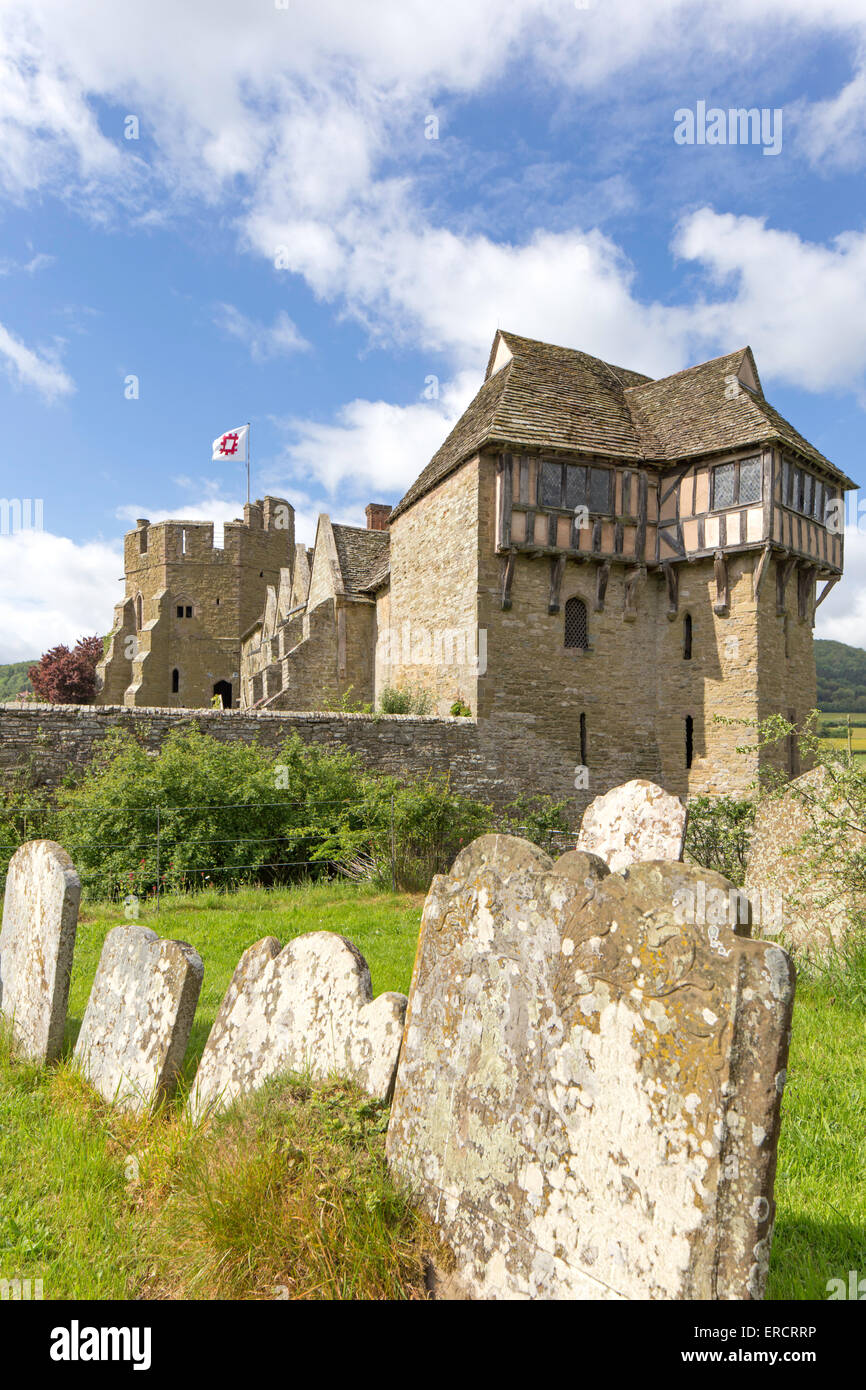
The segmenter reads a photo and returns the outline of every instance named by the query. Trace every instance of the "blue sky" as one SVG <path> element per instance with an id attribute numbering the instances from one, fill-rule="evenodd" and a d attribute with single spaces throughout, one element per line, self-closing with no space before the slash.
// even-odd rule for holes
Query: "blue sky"
<path id="1" fill-rule="evenodd" d="M 496 326 L 576 347 L 658 376 L 750 342 L 770 401 L 859 483 L 866 393 L 866 9 L 861 0 L 735 0 L 711 9 L 701 0 L 471 0 L 189 0 L 113 1 L 5 0 L 0 17 L 0 391 L 5 440 L 0 496 L 44 498 L 44 531 L 0 536 L 0 661 L 24 659 L 88 631 L 108 631 L 121 588 L 121 539 L 136 516 L 232 519 L 244 503 L 244 471 L 210 463 L 210 440 L 224 429 L 251 420 L 254 489 L 287 495 L 297 507 L 300 537 L 311 542 L 318 511 L 361 525 L 366 502 L 398 500 L 476 391 Z M 781 151 L 767 156 L 760 145 L 677 145 L 676 111 L 712 107 L 781 111 Z M 866 540 L 854 529 L 847 534 L 846 578 L 819 611 L 818 633 L 866 646 Z M 125 395 L 128 377 L 138 378 L 138 398 Z"/>

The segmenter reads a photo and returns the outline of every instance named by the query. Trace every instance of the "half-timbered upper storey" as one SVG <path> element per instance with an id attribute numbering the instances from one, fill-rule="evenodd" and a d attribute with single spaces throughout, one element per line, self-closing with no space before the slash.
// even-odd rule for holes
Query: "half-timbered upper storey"
<path id="1" fill-rule="evenodd" d="M 599 559 L 649 567 L 747 549 L 779 550 L 814 563 L 815 573 L 829 578 L 842 572 L 842 542 L 839 500 L 852 483 L 765 400 L 753 354 L 748 347 L 657 381 L 581 353 L 498 331 L 482 387 L 443 445 L 392 513 L 392 521 L 474 454 L 495 452 L 497 463 L 496 550 Z"/>

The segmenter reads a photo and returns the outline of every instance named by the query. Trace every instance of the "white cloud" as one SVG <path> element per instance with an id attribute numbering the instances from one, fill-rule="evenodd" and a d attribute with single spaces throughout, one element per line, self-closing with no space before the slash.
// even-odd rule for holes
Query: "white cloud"
<path id="1" fill-rule="evenodd" d="M 27 346 L 0 322 L 0 358 L 13 382 L 18 385 L 34 387 L 49 402 L 76 390 L 72 379 L 58 363 L 55 354 L 45 351 L 41 354 Z"/>
<path id="2" fill-rule="evenodd" d="M 861 519 L 862 530 L 845 528 L 844 574 L 840 583 L 833 588 L 816 612 L 815 637 L 830 639 L 866 649 L 866 514 Z M 849 496 L 848 509 L 856 505 Z"/>
<path id="3" fill-rule="evenodd" d="M 701 263 L 719 292 L 718 300 L 695 304 L 692 315 L 696 336 L 705 342 L 726 343 L 731 347 L 752 343 L 762 373 L 811 391 L 862 389 L 866 370 L 866 233 L 846 232 L 827 245 L 809 243 L 793 232 L 768 227 L 764 218 L 717 213 L 704 207 L 683 220 L 674 242 L 679 255 Z"/>
<path id="4" fill-rule="evenodd" d="M 424 389 L 429 392 L 438 391 L 438 397 L 399 407 L 388 402 L 357 399 L 342 407 L 335 422 L 328 424 L 297 418 L 282 422 L 293 437 L 284 452 L 291 480 L 316 478 L 333 498 L 339 492 L 343 505 L 357 504 L 359 512 L 354 524 L 364 524 L 359 509 L 368 502 L 398 496 L 408 487 L 441 444 L 478 387 L 473 374 L 465 374 L 440 386 L 433 377 Z M 268 472 L 277 487 L 286 474 L 279 465 Z"/>
<path id="5" fill-rule="evenodd" d="M 278 311 L 271 326 L 259 323 L 245 315 L 234 305 L 224 303 L 217 306 L 214 315 L 214 322 L 223 332 L 239 340 L 247 346 L 254 361 L 263 362 L 276 356 L 309 349 L 310 345 L 285 311 Z"/>
<path id="6" fill-rule="evenodd" d="M 77 543 L 45 531 L 31 530 L 0 536 L 0 662 L 13 662 L 37 657 L 60 642 L 70 646 L 81 636 L 106 633 L 112 626 L 114 604 L 123 597 L 123 585 L 117 582 L 123 567 L 121 547 L 100 542 Z M 28 576 L 26 586 L 21 586 L 24 573 Z"/>

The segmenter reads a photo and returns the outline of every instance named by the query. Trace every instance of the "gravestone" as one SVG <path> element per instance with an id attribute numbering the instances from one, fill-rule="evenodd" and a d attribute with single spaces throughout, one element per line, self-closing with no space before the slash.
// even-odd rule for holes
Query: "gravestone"
<path id="1" fill-rule="evenodd" d="M 120 925 L 107 934 L 74 1053 L 85 1075 L 104 1098 L 130 1111 L 144 1111 L 172 1092 L 181 1070 L 204 974 L 202 960 L 188 943 L 159 938 L 154 931 L 139 925 Z"/>
<path id="2" fill-rule="evenodd" d="M 802 836 L 816 834 L 828 845 L 839 833 L 820 806 L 830 795 L 825 768 L 819 767 L 802 774 L 779 796 L 767 797 L 758 803 L 747 863 L 745 889 L 754 902 L 760 904 L 760 935 L 781 939 L 782 943 L 819 957 L 841 947 L 851 926 L 851 913 L 862 914 L 866 911 L 866 894 L 843 891 L 833 878 L 810 866 L 809 859 L 817 854 L 815 848 L 803 850 Z M 850 808 L 838 800 L 834 811 L 844 818 L 845 849 L 850 851 L 866 849 L 866 837 L 851 824 Z"/>
<path id="3" fill-rule="evenodd" d="M 7 874 L 0 942 L 0 1012 L 11 1022 L 12 1036 L 17 1049 L 34 1062 L 50 1062 L 58 1057 L 62 1048 L 67 1011 L 69 987 L 81 890 L 80 879 L 68 854 L 60 845 L 46 839 L 23 844 L 11 858 Z"/>
<path id="4" fill-rule="evenodd" d="M 243 1092 L 254 1088 L 279 1071 L 308 1072 L 316 1080 L 335 1074 L 354 1079 L 371 1095 L 383 1099 L 390 1091 L 400 1046 L 406 1005 L 406 996 L 388 992 L 373 999 L 370 973 L 364 957 L 350 941 L 335 933 L 313 932 L 290 941 L 282 950 L 274 937 L 265 938 L 244 952 L 206 1043 L 190 1102 L 195 1116 L 226 1104 Z"/>
<path id="5" fill-rule="evenodd" d="M 459 855 L 449 875 L 435 878 L 425 906 L 387 1140 L 388 1161 L 436 1222 L 456 1258 L 456 1274 L 472 1298 L 660 1299 L 757 1298 L 764 1292 L 773 1222 L 773 1181 L 794 987 L 793 966 L 779 946 L 736 935 L 725 926 L 685 920 L 684 890 L 691 882 L 696 903 L 702 871 L 682 864 L 640 863 L 621 874 L 591 873 L 572 854 L 555 863 L 534 845 L 508 836 L 482 836 Z"/>
<path id="6" fill-rule="evenodd" d="M 686 822 L 686 809 L 681 801 L 650 781 L 635 779 L 612 789 L 592 801 L 584 814 L 576 848 L 599 855 L 615 873 L 636 862 L 667 859 L 676 861 L 682 859 Z"/>

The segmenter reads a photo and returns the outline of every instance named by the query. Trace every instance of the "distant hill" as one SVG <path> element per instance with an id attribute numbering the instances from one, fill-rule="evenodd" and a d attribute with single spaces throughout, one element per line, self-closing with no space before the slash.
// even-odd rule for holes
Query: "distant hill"
<path id="1" fill-rule="evenodd" d="M 817 675 L 817 703 L 822 712 L 866 712 L 866 650 L 836 641 L 818 639 L 814 641 Z"/>
<path id="2" fill-rule="evenodd" d="M 38 663 L 39 658 L 35 657 L 29 661 L 0 665 L 0 702 L 13 700 L 17 694 L 24 690 L 32 689 L 27 673 L 31 666 Z"/>

